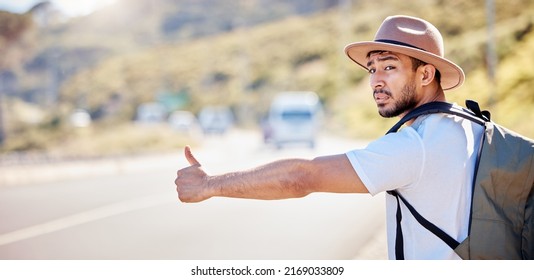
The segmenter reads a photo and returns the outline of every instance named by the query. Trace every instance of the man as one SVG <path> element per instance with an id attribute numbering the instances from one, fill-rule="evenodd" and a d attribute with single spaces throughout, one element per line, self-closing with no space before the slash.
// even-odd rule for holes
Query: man
<path id="1" fill-rule="evenodd" d="M 396 133 L 391 133 L 372 142 L 364 149 L 353 150 L 343 154 L 324 156 L 310 160 L 300 159 L 290 159 L 277 161 L 249 170 L 208 177 L 187 146 L 184 153 L 191 166 L 178 170 L 175 182 L 179 198 L 182 202 L 198 202 L 216 196 L 259 199 L 279 199 L 303 197 L 314 192 L 351 193 L 369 193 L 373 195 L 386 191 L 395 190 L 402 195 L 426 218 L 457 240 L 462 241 L 467 235 L 471 194 L 470 189 L 478 145 L 482 129 L 461 118 L 445 114 L 430 114 L 411 120 L 405 128 Z M 421 19 L 405 16 L 392 16 L 384 20 L 373 41 L 352 43 L 345 47 L 345 52 L 350 58 L 369 72 L 371 89 L 380 115 L 384 117 L 401 117 L 420 105 L 433 101 L 446 101 L 444 90 L 456 88 L 463 83 L 464 74 L 461 68 L 443 57 L 444 50 L 441 34 L 433 25 Z M 421 226 L 407 210 L 403 209 L 402 229 L 404 242 L 404 258 L 409 259 L 460 259 L 445 243 Z M 389 258 L 394 258 L 397 202 L 395 197 L 386 195 Z"/>

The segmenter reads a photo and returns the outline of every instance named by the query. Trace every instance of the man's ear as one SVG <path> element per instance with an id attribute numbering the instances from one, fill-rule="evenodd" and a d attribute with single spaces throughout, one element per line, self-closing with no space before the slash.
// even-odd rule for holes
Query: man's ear
<path id="1" fill-rule="evenodd" d="M 421 76 L 421 81 L 422 85 L 427 85 L 429 84 L 435 79 L 436 69 L 432 64 L 428 64 L 420 66 Z"/>

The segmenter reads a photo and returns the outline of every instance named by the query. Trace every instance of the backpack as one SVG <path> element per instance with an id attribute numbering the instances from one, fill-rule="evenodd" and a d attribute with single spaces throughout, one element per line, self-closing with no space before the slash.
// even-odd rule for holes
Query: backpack
<path id="1" fill-rule="evenodd" d="M 462 117 L 485 127 L 478 154 L 472 188 L 473 193 L 472 197 L 469 221 L 468 236 L 465 240 L 457 241 L 440 229 L 439 225 L 435 225 L 420 215 L 408 201 L 395 190 L 386 192 L 396 197 L 397 201 L 397 223 L 395 250 L 396 259 L 404 259 L 402 230 L 400 222 L 402 218 L 400 203 L 403 203 L 419 223 L 446 243 L 463 259 L 534 259 L 534 141 L 492 122 L 488 111 L 481 111 L 479 106 L 475 101 L 467 100 L 466 105 L 468 109 L 445 102 L 433 102 L 422 105 L 414 109 L 393 126 L 387 133 L 394 133 L 407 121 L 421 115 L 435 113 L 447 113 Z"/>

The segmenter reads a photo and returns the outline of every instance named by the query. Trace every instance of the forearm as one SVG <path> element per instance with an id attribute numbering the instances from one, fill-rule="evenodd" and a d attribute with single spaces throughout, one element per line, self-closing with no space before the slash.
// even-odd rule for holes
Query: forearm
<path id="1" fill-rule="evenodd" d="M 259 199 L 270 200 L 303 197 L 313 192 L 356 193 L 364 193 L 368 192 L 355 172 L 344 154 L 316 158 L 312 160 L 298 159 L 292 159 L 276 161 L 250 170 L 230 173 L 214 176 L 210 176 L 203 171 L 199 162 L 195 159 L 187 147 L 186 156 L 191 166 L 178 170 L 175 181 L 179 198 L 182 202 L 198 202 L 214 197 L 225 197 Z"/>
<path id="2" fill-rule="evenodd" d="M 311 181 L 312 177 L 313 167 L 312 162 L 308 160 L 298 159 L 288 159 L 274 162 L 249 170 L 224 174 L 215 176 L 210 176 L 207 181 L 208 187 L 212 196 L 217 196 L 239 198 L 244 198 L 263 199 L 268 200 L 275 199 L 296 198 L 305 196 L 312 192 L 314 187 Z"/>

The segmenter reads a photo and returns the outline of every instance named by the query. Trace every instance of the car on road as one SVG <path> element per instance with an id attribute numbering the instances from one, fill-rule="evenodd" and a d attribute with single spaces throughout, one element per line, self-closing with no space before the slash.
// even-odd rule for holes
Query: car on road
<path id="1" fill-rule="evenodd" d="M 179 110 L 171 113 L 168 118 L 168 123 L 173 130 L 179 133 L 185 134 L 194 135 L 201 133 L 201 129 L 197 119 L 195 115 L 189 111 Z"/>
<path id="2" fill-rule="evenodd" d="M 167 114 L 167 110 L 162 104 L 154 102 L 147 102 L 149 103 L 144 103 L 138 106 L 136 114 L 136 121 L 139 123 L 160 123 L 165 122 Z"/>
<path id="3" fill-rule="evenodd" d="M 272 101 L 267 119 L 262 124 L 265 141 L 273 144 L 278 148 L 282 148 L 285 144 L 298 142 L 307 143 L 311 148 L 315 147 L 317 134 L 322 120 L 322 106 L 316 93 L 312 92 L 284 92 L 277 95 Z"/>
<path id="4" fill-rule="evenodd" d="M 234 117 L 232 112 L 229 107 L 223 106 L 206 106 L 199 112 L 198 117 L 199 122 L 202 129 L 205 134 L 222 134 L 232 127 L 234 122 Z"/>
<path id="5" fill-rule="evenodd" d="M 89 112 L 83 109 L 77 109 L 70 115 L 69 120 L 72 126 L 80 128 L 85 127 L 87 127 L 91 125 L 92 120 L 90 115 Z"/>

